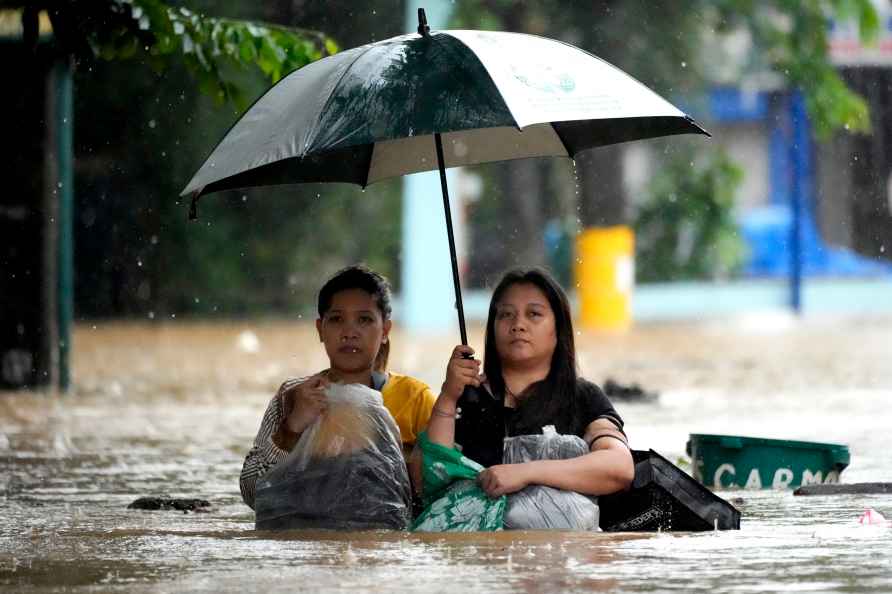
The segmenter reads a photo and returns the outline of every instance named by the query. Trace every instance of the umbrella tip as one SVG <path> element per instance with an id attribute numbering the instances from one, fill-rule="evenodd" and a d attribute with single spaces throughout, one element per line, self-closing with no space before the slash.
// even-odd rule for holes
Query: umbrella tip
<path id="1" fill-rule="evenodd" d="M 418 33 L 425 37 L 430 37 L 430 28 L 428 24 L 424 8 L 418 8 L 418 19 L 419 23 L 418 28 Z"/>

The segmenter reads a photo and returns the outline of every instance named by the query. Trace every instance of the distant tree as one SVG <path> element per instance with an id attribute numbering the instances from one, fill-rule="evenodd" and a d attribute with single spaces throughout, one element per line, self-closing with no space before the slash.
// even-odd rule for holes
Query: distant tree
<path id="1" fill-rule="evenodd" d="M 289 72 L 338 49 L 331 36 L 307 29 L 268 23 L 230 0 L 198 0 L 190 3 L 156 0 L 0 0 L 0 8 L 21 10 L 24 43 L 35 51 L 73 57 L 75 64 L 75 309 L 78 316 L 148 315 L 154 317 L 183 312 L 236 312 L 290 306 L 296 292 L 290 281 L 290 253 L 293 248 L 294 227 L 285 223 L 276 235 L 252 230 L 251 219 L 281 220 L 281 203 L 245 202 L 239 194 L 208 202 L 202 222 L 187 224 L 185 207 L 176 197 L 193 171 L 241 110 L 266 87 Z M 38 24 L 45 10 L 53 29 L 52 37 L 40 38 Z M 208 14 L 235 14 L 248 19 L 213 17 Z"/>
<path id="2" fill-rule="evenodd" d="M 325 55 L 338 51 L 335 42 L 320 32 L 241 20 L 210 17 L 184 7 L 176 7 L 162 0 L 0 0 L 0 8 L 22 9 L 23 39 L 28 46 L 38 44 L 38 15 L 46 10 L 53 28 L 53 43 L 61 53 L 68 53 L 79 59 L 99 58 L 110 61 L 142 61 L 159 73 L 175 62 L 185 64 L 203 91 L 221 101 L 230 100 L 240 107 L 245 107 L 246 97 L 237 80 L 228 74 L 230 66 L 258 68 L 270 81 L 276 82 L 285 74 Z"/>

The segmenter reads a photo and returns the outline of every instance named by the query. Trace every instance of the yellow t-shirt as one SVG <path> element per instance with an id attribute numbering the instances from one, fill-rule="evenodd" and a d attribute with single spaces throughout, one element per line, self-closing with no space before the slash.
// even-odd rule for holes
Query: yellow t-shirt
<path id="1" fill-rule="evenodd" d="M 418 436 L 427 426 L 436 398 L 428 386 L 419 380 L 405 375 L 389 372 L 389 376 L 381 391 L 384 405 L 391 414 L 399 427 L 402 441 L 404 445 L 413 445 L 416 441 Z"/>

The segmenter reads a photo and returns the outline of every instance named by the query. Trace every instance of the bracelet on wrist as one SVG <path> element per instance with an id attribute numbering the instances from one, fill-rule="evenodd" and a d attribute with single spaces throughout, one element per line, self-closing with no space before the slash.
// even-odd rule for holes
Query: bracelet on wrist
<path id="1" fill-rule="evenodd" d="M 432 409 L 432 414 L 442 417 L 449 418 L 457 418 L 457 411 L 449 412 L 445 411 L 435 405 Z"/>

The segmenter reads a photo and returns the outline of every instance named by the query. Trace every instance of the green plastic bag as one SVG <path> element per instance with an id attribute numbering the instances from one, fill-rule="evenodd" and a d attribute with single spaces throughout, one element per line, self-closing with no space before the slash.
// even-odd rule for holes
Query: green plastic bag
<path id="1" fill-rule="evenodd" d="M 423 498 L 424 510 L 414 522 L 410 530 L 424 532 L 461 532 L 502 530 L 507 497 L 490 498 L 477 484 L 476 478 L 483 466 L 463 456 L 457 449 L 449 448 L 430 442 L 425 432 L 421 432 L 418 441 L 424 456 L 423 469 Z"/>

